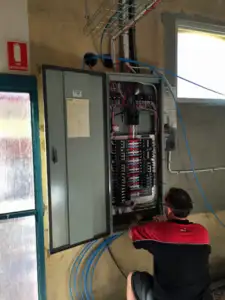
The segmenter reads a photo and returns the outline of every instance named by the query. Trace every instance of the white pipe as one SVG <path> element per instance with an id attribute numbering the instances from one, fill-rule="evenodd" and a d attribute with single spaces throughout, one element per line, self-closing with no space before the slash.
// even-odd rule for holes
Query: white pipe
<path id="1" fill-rule="evenodd" d="M 147 5 L 144 10 L 143 10 L 136 16 L 135 17 L 135 18 L 130 21 L 132 22 L 130 22 L 115 35 L 111 38 L 115 40 L 124 32 L 137 23 L 138 20 L 139 22 L 139 19 L 143 17 L 148 10 L 152 8 L 155 4 L 156 2 L 157 4 L 158 0 L 154 0 L 152 3 Z"/>
<path id="2" fill-rule="evenodd" d="M 123 44 L 124 58 L 129 59 L 129 39 L 128 30 L 123 33 Z M 123 19 L 126 20 L 128 19 L 128 9 L 126 12 L 126 6 L 125 8 L 126 2 L 126 0 L 123 0 L 122 3 L 122 9 L 124 10 Z"/>
<path id="3" fill-rule="evenodd" d="M 134 66 L 131 68 L 136 69 L 143 69 L 150 70 L 150 68 L 148 67 L 138 67 Z"/>
<path id="4" fill-rule="evenodd" d="M 147 5 L 144 10 L 143 10 L 132 20 L 131 21 L 128 25 L 121 29 L 116 35 L 112 36 L 111 41 L 111 47 L 112 59 L 114 65 L 116 62 L 115 46 L 115 42 L 117 38 L 131 27 L 136 24 L 138 20 L 144 16 L 146 12 L 152 8 L 159 0 L 154 0 L 151 4 Z M 134 69 L 131 67 L 133 71 L 134 72 L 136 73 Z"/>
<path id="5" fill-rule="evenodd" d="M 182 174 L 189 174 L 194 172 L 191 170 L 172 170 L 171 163 L 172 165 L 172 154 L 170 150 L 168 157 L 168 170 L 170 174 L 177 174 L 175 175 Z M 220 171 L 225 171 L 225 166 L 220 166 L 222 167 L 209 168 L 195 169 L 195 173 L 211 172 Z"/>
<path id="6" fill-rule="evenodd" d="M 129 51 L 129 32 L 127 29 L 123 34 L 123 46 L 124 58 L 128 59 L 130 58 Z M 124 12 L 123 17 L 124 20 L 127 20 L 128 18 L 128 13 L 129 7 L 127 6 L 126 8 L 126 0 L 123 0 L 122 3 L 122 8 Z M 130 72 L 136 73 L 136 72 L 132 67 L 130 64 L 131 63 L 126 62 L 125 65 L 132 71 Z"/>
<path id="7" fill-rule="evenodd" d="M 115 63 L 116 65 L 116 55 L 115 42 L 112 38 L 111 41 L 111 54 L 113 65 L 113 67 Z"/>

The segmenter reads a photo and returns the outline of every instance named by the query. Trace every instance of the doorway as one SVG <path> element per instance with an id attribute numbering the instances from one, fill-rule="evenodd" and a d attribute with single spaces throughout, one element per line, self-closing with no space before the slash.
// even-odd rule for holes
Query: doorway
<path id="1" fill-rule="evenodd" d="M 28 298 L 31 300 L 45 300 L 46 295 L 45 288 L 44 247 L 43 224 L 43 207 L 41 179 L 40 145 L 39 140 L 38 109 L 36 85 L 36 79 L 30 76 L 0 75 L 0 236 L 1 240 L 0 255 L 0 299 L 9 300 L 23 300 Z M 18 87 L 18 82 L 22 83 Z"/>

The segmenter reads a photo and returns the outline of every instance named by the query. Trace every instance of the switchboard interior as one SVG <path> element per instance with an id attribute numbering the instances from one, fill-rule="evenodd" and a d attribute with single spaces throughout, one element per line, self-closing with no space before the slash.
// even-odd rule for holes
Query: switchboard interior
<path id="1" fill-rule="evenodd" d="M 151 214 L 155 215 L 158 208 L 159 187 L 160 183 L 160 165 L 161 161 L 160 154 L 160 133 L 161 129 L 160 122 L 160 83 L 149 83 L 122 81 L 116 81 L 110 80 L 109 85 L 110 122 L 111 160 L 111 175 L 113 223 L 114 230 L 128 226 L 138 215 L 142 218 L 149 218 Z"/>

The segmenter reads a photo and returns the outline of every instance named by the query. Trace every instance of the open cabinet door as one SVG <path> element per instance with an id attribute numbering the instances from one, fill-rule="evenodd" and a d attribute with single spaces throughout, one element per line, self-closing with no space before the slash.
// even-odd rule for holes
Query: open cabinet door
<path id="1" fill-rule="evenodd" d="M 48 173 L 50 228 L 50 249 L 52 253 L 74 246 L 110 233 L 110 211 L 109 159 L 108 108 L 104 90 L 105 84 L 104 74 L 92 72 L 61 68 L 50 66 L 43 66 L 43 77 L 45 112 L 47 147 Z"/>

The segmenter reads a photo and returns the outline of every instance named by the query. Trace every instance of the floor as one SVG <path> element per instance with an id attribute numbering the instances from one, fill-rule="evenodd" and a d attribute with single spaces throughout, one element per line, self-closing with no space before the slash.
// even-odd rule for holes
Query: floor
<path id="1" fill-rule="evenodd" d="M 214 300 L 225 300 L 225 285 L 223 285 L 223 286 L 216 289 L 215 290 L 213 293 L 213 296 Z"/>
<path id="2" fill-rule="evenodd" d="M 221 289 L 214 292 L 213 295 L 213 299 L 216 300 L 225 300 L 225 287 L 222 291 Z"/>

